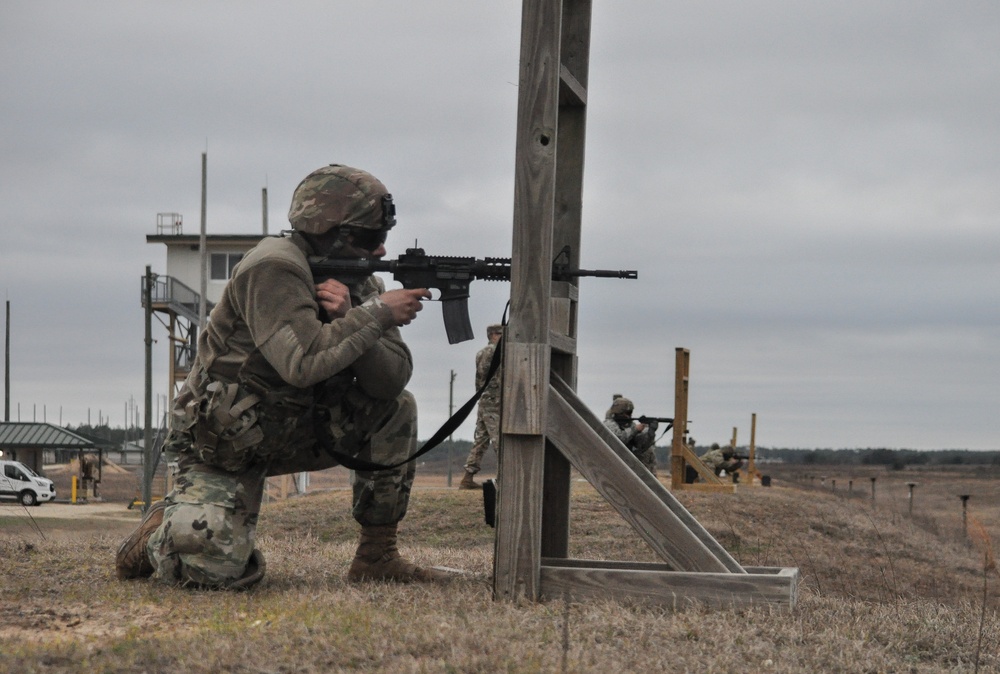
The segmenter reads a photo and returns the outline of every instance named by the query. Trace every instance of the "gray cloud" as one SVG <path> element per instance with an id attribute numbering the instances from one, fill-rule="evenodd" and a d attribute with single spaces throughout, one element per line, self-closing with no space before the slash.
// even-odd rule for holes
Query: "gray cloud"
<path id="1" fill-rule="evenodd" d="M 580 307 L 580 394 L 599 413 L 615 391 L 628 394 L 646 413 L 672 414 L 674 348 L 692 352 L 691 414 L 698 441 L 726 440 L 735 425 L 748 440 L 750 413 L 758 412 L 758 444 L 784 446 L 996 447 L 994 425 L 1000 346 L 997 252 L 1000 246 L 996 109 L 1000 106 L 1000 14 L 983 3 L 851 2 L 822 6 L 713 0 L 695 5 L 660 3 L 594 4 L 582 252 L 584 266 L 640 269 L 638 282 L 583 280 Z M 163 271 L 164 249 L 146 244 L 159 212 L 181 212 L 187 233 L 198 232 L 201 152 L 208 151 L 208 226 L 211 233 L 260 232 L 261 188 L 268 187 L 270 231 L 282 229 L 287 200 L 302 175 L 332 160 L 363 166 L 382 178 L 397 197 L 401 220 L 390 254 L 414 243 L 439 254 L 508 255 L 510 250 L 521 3 L 382 2 L 332 8 L 328 3 L 295 1 L 272 7 L 237 3 L 61 3 L 59 11 L 17 0 L 0 8 L 0 215 L 0 286 L 12 303 L 12 393 L 24 419 L 32 407 L 76 424 L 99 409 L 121 424 L 124 401 L 142 394 L 143 349 L 139 281 L 146 264 Z M 480 342 L 447 347 L 438 306 L 432 303 L 405 333 L 418 359 L 412 386 L 422 409 L 421 435 L 429 435 L 447 413 L 449 372 L 456 370 L 456 401 L 471 393 L 473 356 Z M 470 310 L 475 327 L 498 321 L 509 289 L 501 284 L 477 284 Z M 157 325 L 155 391 L 165 391 L 165 332 Z"/>

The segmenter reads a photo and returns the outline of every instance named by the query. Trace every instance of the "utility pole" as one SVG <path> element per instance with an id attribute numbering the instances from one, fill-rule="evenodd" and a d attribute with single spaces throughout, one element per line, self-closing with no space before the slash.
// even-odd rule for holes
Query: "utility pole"
<path id="1" fill-rule="evenodd" d="M 200 271 L 199 329 L 203 329 L 206 323 L 207 307 L 206 303 L 207 283 L 207 238 L 206 231 L 207 209 L 207 152 L 203 152 L 202 157 L 202 178 L 201 201 L 201 220 L 199 244 Z"/>
<path id="2" fill-rule="evenodd" d="M 6 300 L 6 319 L 5 324 L 6 328 L 5 353 L 5 394 L 4 419 L 5 423 L 10 421 L 10 301 Z"/>
<path id="3" fill-rule="evenodd" d="M 268 199 L 267 186 L 262 189 L 262 223 L 263 235 L 268 236 Z"/>
<path id="4" fill-rule="evenodd" d="M 142 497 L 144 502 L 143 513 L 149 509 L 152 495 L 153 463 L 151 424 L 152 366 L 152 295 L 151 290 L 153 278 L 150 265 L 146 265 L 145 274 L 144 302 L 145 312 L 145 416 Z"/>
<path id="5" fill-rule="evenodd" d="M 449 444 L 447 460 L 448 467 L 447 474 L 447 484 L 448 488 L 452 488 L 452 479 L 453 475 L 452 466 L 453 442 L 453 435 L 449 434 Z M 456 372 L 451 369 L 450 374 L 449 399 L 449 420 L 453 414 L 453 405 L 454 384 L 456 377 Z"/>

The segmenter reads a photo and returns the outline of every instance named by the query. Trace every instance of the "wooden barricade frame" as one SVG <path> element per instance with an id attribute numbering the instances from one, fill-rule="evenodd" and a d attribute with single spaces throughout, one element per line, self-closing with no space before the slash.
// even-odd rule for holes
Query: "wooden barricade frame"
<path id="1" fill-rule="evenodd" d="M 690 350 L 678 346 L 675 358 L 675 392 L 674 421 L 671 448 L 671 490 L 706 491 L 728 493 L 735 493 L 737 485 L 730 482 L 725 482 L 710 468 L 703 463 L 687 444 L 688 402 L 688 395 L 690 376 Z M 690 466 L 704 482 L 687 483 L 686 478 Z"/>
<path id="2" fill-rule="evenodd" d="M 794 607 L 797 595 L 798 569 L 742 567 L 626 448 L 576 396 L 578 287 L 575 282 L 555 282 L 551 279 L 553 251 L 570 246 L 570 265 L 579 268 L 586 111 L 592 0 L 523 0 L 516 144 L 510 319 L 505 332 L 493 590 L 495 599 L 508 601 L 631 596 L 673 607 L 691 601 L 721 606 L 760 604 Z M 661 558 L 660 564 L 568 559 L 571 474 L 575 467 Z"/>

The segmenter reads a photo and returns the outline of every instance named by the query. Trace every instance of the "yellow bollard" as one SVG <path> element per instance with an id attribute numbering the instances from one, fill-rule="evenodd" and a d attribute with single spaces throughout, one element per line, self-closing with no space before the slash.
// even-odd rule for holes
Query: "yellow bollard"
<path id="1" fill-rule="evenodd" d="M 74 475 L 71 479 L 71 503 L 76 504 L 77 500 L 77 484 L 78 478 Z"/>

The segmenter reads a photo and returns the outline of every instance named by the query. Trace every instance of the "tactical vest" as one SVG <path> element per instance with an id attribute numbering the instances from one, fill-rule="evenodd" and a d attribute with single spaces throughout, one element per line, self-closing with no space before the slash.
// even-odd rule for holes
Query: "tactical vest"
<path id="1" fill-rule="evenodd" d="M 198 358 L 173 407 L 170 433 L 166 449 L 195 454 L 203 463 L 230 471 L 240 471 L 257 462 L 265 462 L 279 452 L 288 451 L 293 445 L 315 442 L 315 407 L 313 390 L 297 388 L 283 383 L 252 341 L 244 321 L 225 295 L 212 314 L 212 321 L 207 329 L 214 333 L 211 337 L 207 334 L 200 340 Z M 305 256 L 289 238 L 265 238 L 241 260 L 234 273 L 234 278 L 259 263 L 286 262 L 299 268 L 306 279 L 312 278 Z"/>

